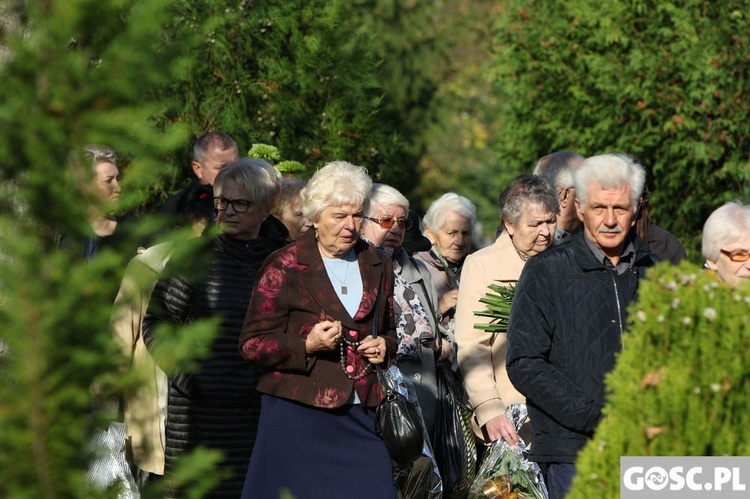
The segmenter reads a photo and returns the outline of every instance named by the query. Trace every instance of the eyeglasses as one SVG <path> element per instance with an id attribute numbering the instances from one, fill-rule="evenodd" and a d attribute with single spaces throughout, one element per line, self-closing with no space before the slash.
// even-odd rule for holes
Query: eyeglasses
<path id="1" fill-rule="evenodd" d="M 224 211 L 231 205 L 236 213 L 243 213 L 247 211 L 253 205 L 252 201 L 241 199 L 228 199 L 220 196 L 213 198 L 214 206 L 217 211 Z"/>
<path id="2" fill-rule="evenodd" d="M 385 229 L 389 229 L 393 227 L 394 224 L 398 224 L 399 228 L 409 230 L 412 226 L 412 220 L 405 218 L 401 218 L 397 219 L 389 218 L 378 219 L 369 217 L 366 217 L 367 219 L 376 223 Z"/>
<path id="3" fill-rule="evenodd" d="M 720 252 L 725 255 L 733 262 L 744 262 L 750 259 L 750 251 L 741 249 L 738 249 L 730 251 L 722 249 L 721 248 Z"/>

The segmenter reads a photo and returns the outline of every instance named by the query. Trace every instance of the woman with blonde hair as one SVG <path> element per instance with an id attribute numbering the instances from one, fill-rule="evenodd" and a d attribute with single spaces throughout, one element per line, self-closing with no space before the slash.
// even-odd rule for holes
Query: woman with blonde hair
<path id="1" fill-rule="evenodd" d="M 365 169 L 342 161 L 327 164 L 312 177 L 304 191 L 304 210 L 314 227 L 294 242 L 269 257 L 255 286 L 239 341 L 240 351 L 245 359 L 264 370 L 258 385 L 263 400 L 258 435 L 246 476 L 242 498 L 276 499 L 284 489 L 298 499 L 308 498 L 395 497 L 391 460 L 384 443 L 374 434 L 375 409 L 384 396 L 375 374 L 374 365 L 387 366 L 396 354 L 396 339 L 393 315 L 393 270 L 391 261 L 359 238 L 372 184 Z"/>

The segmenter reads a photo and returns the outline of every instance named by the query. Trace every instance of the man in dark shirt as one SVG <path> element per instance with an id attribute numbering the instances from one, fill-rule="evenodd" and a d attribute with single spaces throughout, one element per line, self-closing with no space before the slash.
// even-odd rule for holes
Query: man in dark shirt
<path id="1" fill-rule="evenodd" d="M 576 194 L 575 207 L 582 224 L 569 238 L 571 243 L 558 245 L 528 260 L 517 285 L 508 328 L 507 371 L 512 384 L 526 397 L 532 428 L 531 458 L 542 465 L 551 499 L 563 498 L 572 483 L 577 455 L 591 437 L 600 419 L 604 400 L 604 377 L 614 366 L 616 353 L 621 349 L 628 304 L 635 299 L 639 280 L 656 260 L 631 228 L 637 210 L 639 197 L 644 185 L 645 173 L 641 165 L 624 155 L 608 154 L 585 159 L 576 170 L 573 179 Z"/>
<path id="2" fill-rule="evenodd" d="M 575 207 L 575 189 L 573 183 L 573 173 L 585 158 L 576 152 L 566 151 L 558 151 L 541 157 L 532 174 L 540 176 L 549 182 L 557 192 L 560 204 L 560 210 L 557 215 L 557 224 L 553 244 L 557 245 L 567 239 L 570 235 L 580 224 Z"/>
<path id="3" fill-rule="evenodd" d="M 208 132 L 199 137 L 194 145 L 192 167 L 195 177 L 192 181 L 193 184 L 198 183 L 212 185 L 217 174 L 224 167 L 238 159 L 238 147 L 234 140 L 227 134 L 220 132 Z M 168 215 L 177 215 L 184 202 L 185 193 L 192 188 L 188 186 L 169 198 L 159 212 Z"/>

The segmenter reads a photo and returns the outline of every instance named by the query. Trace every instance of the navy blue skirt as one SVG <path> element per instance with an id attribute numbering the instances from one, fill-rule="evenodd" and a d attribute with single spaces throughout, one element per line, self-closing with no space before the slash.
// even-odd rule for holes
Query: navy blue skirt
<path id="1" fill-rule="evenodd" d="M 261 400 L 261 411 L 255 444 L 244 484 L 242 499 L 278 499 L 286 490 L 296 499 L 349 499 L 353 498 L 392 499 L 397 496 L 393 481 L 391 461 L 384 443 L 374 434 L 374 411 L 359 405 L 349 405 L 333 410 L 315 408 L 264 394 Z"/>

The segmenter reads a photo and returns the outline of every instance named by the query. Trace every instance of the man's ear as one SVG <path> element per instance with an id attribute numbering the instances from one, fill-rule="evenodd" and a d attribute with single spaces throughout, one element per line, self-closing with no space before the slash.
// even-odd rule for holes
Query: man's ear
<path id="1" fill-rule="evenodd" d="M 713 260 L 706 259 L 706 267 L 709 269 L 713 270 L 717 270 L 717 266 L 716 262 L 712 261 Z"/>
<path id="2" fill-rule="evenodd" d="M 571 189 L 567 187 L 561 189 L 559 195 L 559 201 L 561 210 L 565 209 L 569 205 L 572 200 Z"/>
<path id="3" fill-rule="evenodd" d="M 192 164 L 192 168 L 195 175 L 198 179 L 200 181 L 202 181 L 202 165 L 198 162 L 193 160 Z"/>

